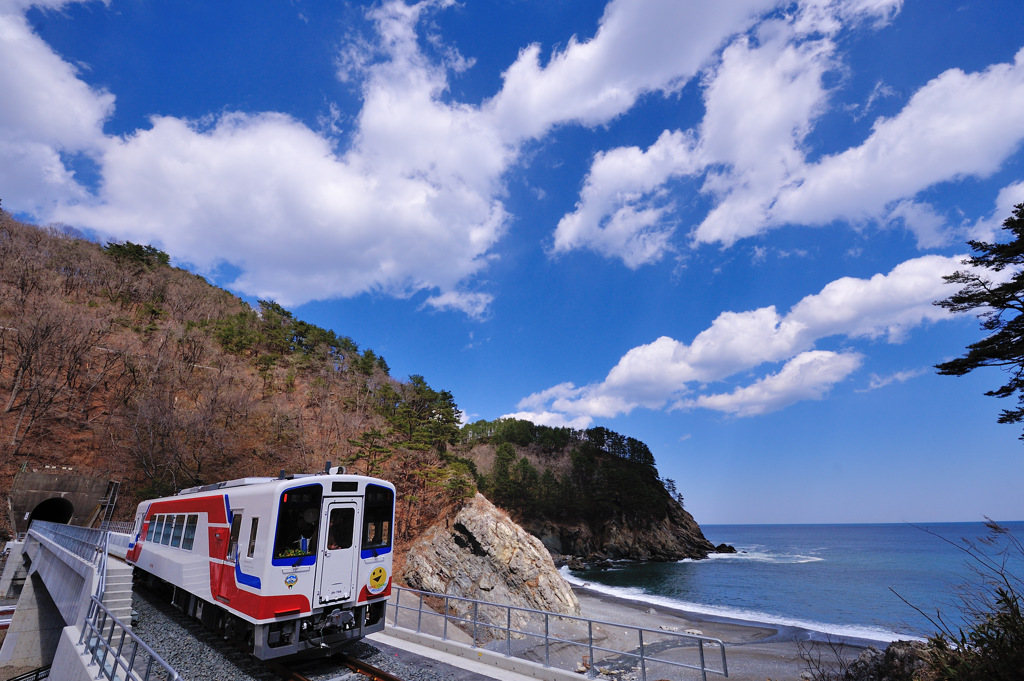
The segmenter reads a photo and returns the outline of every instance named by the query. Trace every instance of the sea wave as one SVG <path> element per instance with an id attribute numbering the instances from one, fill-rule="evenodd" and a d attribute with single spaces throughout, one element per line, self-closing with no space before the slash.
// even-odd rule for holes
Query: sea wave
<path id="1" fill-rule="evenodd" d="M 572 574 L 568 567 L 563 566 L 559 571 L 571 585 L 581 587 L 616 598 L 708 616 L 726 618 L 756 625 L 766 625 L 804 629 L 811 633 L 811 638 L 837 637 L 887 643 L 897 640 L 922 640 L 912 636 L 869 625 L 847 625 L 804 620 L 757 611 L 688 602 L 650 594 L 637 587 L 614 587 L 582 579 Z"/>
<path id="2" fill-rule="evenodd" d="M 721 561 L 748 561 L 781 564 L 798 564 L 825 561 L 821 556 L 798 554 L 789 554 L 772 552 L 751 548 L 749 549 L 738 549 L 737 553 L 713 553 L 708 555 L 707 559 L 696 560 L 688 558 L 677 561 L 683 563 L 700 563 L 706 560 Z"/>

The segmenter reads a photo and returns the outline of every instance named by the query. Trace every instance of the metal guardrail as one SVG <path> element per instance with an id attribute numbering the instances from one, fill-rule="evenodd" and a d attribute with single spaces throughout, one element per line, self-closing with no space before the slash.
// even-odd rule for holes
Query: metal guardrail
<path id="1" fill-rule="evenodd" d="M 560 667 L 551 660 L 554 652 L 564 663 L 570 650 L 586 651 L 582 661 L 589 678 L 595 678 L 599 663 L 605 666 L 637 666 L 641 681 L 646 681 L 649 669 L 677 668 L 698 671 L 704 681 L 710 673 L 728 677 L 725 645 L 721 640 L 704 636 L 595 620 L 393 586 L 394 598 L 387 603 L 392 610 L 391 625 L 449 641 L 449 622 L 471 637 L 472 647 L 486 648 L 505 655 L 540 663 L 545 667 Z M 719 649 L 721 668 L 709 667 L 705 646 Z M 402 594 L 409 594 L 405 600 L 416 599 L 412 605 L 402 605 Z M 423 631 L 425 617 L 434 632 Z M 415 623 L 401 623 L 403 612 L 407 621 L 415 617 Z M 513 627 L 513 618 L 526 624 Z M 615 637 L 623 642 L 613 648 Z M 460 616 L 456 610 L 469 613 Z M 494 650 L 495 646 L 505 650 Z"/>
<path id="2" fill-rule="evenodd" d="M 90 657 L 89 667 L 98 665 L 97 679 L 103 678 L 120 681 L 180 681 L 181 677 L 163 658 L 133 633 L 94 596 L 90 605 L 90 611 L 84 623 L 79 645 L 84 645 L 85 651 Z"/>
<path id="3" fill-rule="evenodd" d="M 111 547 L 111 531 L 65 525 L 35 520 L 29 529 L 48 538 L 58 545 L 95 566 L 98 576 L 96 592 L 92 596 L 79 641 L 91 658 L 88 666 L 98 665 L 97 679 L 105 678 L 116 681 L 178 681 L 182 678 L 175 670 L 101 603 L 105 592 L 108 555 Z"/>
<path id="4" fill-rule="evenodd" d="M 135 529 L 135 521 L 105 521 L 100 524 L 100 529 L 105 531 L 107 530 L 118 533 L 133 534 Z"/>
<path id="5" fill-rule="evenodd" d="M 36 531 L 48 538 L 58 545 L 89 563 L 98 566 L 103 551 L 106 533 L 99 530 L 37 520 L 33 520 L 29 531 Z"/>

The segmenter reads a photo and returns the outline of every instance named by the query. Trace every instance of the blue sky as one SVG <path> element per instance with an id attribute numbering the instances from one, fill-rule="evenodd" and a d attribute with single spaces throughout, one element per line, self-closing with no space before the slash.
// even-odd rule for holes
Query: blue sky
<path id="1" fill-rule="evenodd" d="M 982 395 L 1002 382 L 998 369 L 960 378 L 938 377 L 932 368 L 982 336 L 973 316 L 951 317 L 931 303 L 952 293 L 941 277 L 957 269 L 970 238 L 991 240 L 1024 192 L 1024 18 L 1017 0 L 839 0 L 707 2 L 672 0 L 321 3 L 275 0 L 236 3 L 123 1 L 0 0 L 0 194 L 4 208 L 41 224 L 66 223 L 103 238 L 156 244 L 184 266 L 252 301 L 267 297 L 384 355 L 397 378 L 421 373 L 434 388 L 451 390 L 469 420 L 515 415 L 549 425 L 603 426 L 646 441 L 700 523 L 1024 520 L 1024 447 L 1015 428 L 996 424 L 1000 402 Z"/>

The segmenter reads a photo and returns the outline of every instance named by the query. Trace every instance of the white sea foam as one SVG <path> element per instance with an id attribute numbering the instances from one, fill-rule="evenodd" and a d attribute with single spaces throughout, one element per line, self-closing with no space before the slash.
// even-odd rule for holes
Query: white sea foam
<path id="1" fill-rule="evenodd" d="M 907 634 L 901 634 L 883 628 L 863 625 L 846 625 L 803 620 L 751 610 L 688 602 L 650 594 L 637 587 L 613 587 L 594 582 L 589 582 L 574 575 L 564 566 L 559 570 L 563 577 L 572 585 L 614 597 L 635 602 L 716 617 L 722 617 L 756 624 L 795 627 L 826 635 L 882 642 L 889 642 L 897 640 L 921 640 Z M 716 554 L 725 556 L 736 554 Z"/>
<path id="2" fill-rule="evenodd" d="M 794 564 L 818 562 L 826 560 L 820 556 L 795 554 L 781 554 L 759 550 L 757 546 L 746 549 L 742 549 L 735 553 L 713 553 L 708 555 L 707 559 L 696 560 L 687 558 L 678 562 L 700 564 L 708 560 L 719 561 L 748 561 L 781 564 Z"/>

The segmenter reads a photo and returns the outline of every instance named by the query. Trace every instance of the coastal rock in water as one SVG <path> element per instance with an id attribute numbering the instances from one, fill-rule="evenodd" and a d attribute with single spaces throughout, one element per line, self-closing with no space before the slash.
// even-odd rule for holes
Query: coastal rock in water
<path id="1" fill-rule="evenodd" d="M 715 552 L 722 554 L 734 554 L 738 552 L 733 546 L 723 543 L 722 543 L 715 547 Z"/>
<path id="2" fill-rule="evenodd" d="M 558 572 L 548 551 L 540 540 L 525 531 L 478 492 L 453 518 L 434 524 L 408 549 L 402 578 L 414 589 L 563 614 L 579 615 L 579 603 L 570 586 Z M 452 606 L 458 616 L 463 617 L 471 613 L 472 605 L 455 601 Z M 526 617 L 513 612 L 513 626 L 520 627 L 526 622 Z M 505 613 L 492 613 L 500 621 L 493 624 L 505 625 Z"/>
<path id="3" fill-rule="evenodd" d="M 847 669 L 841 681 L 915 681 L 926 667 L 927 644 L 922 642 L 894 641 L 882 652 L 873 647 L 867 648 Z"/>

